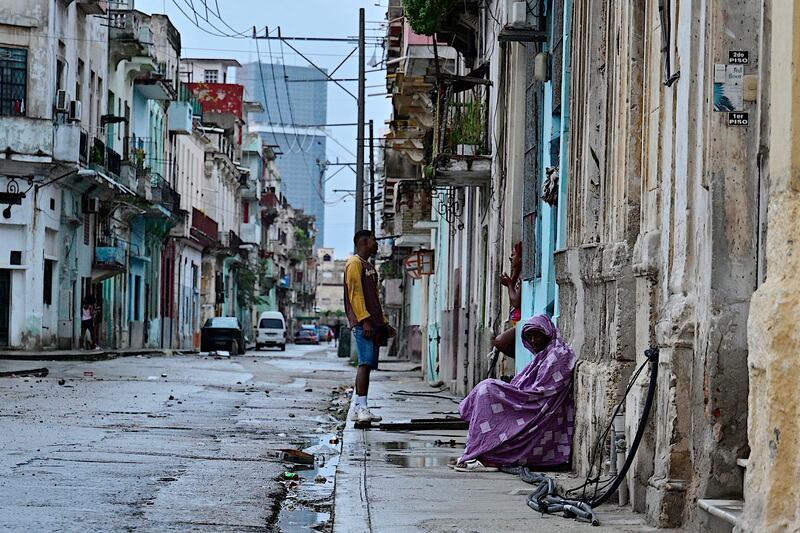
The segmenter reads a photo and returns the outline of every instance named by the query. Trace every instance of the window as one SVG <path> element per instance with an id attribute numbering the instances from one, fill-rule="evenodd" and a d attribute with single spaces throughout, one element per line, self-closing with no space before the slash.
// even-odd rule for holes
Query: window
<path id="1" fill-rule="evenodd" d="M 204 72 L 204 79 L 205 83 L 218 83 L 219 70 L 214 69 L 205 69 Z"/>
<path id="2" fill-rule="evenodd" d="M 53 273 L 55 261 L 46 259 L 44 261 L 43 292 L 43 303 L 46 305 L 52 305 L 52 297 Z"/>
<path id="3" fill-rule="evenodd" d="M 25 102 L 27 87 L 27 49 L 0 47 L 0 116 L 25 116 Z"/>
<path id="4" fill-rule="evenodd" d="M 134 321 L 139 321 L 141 318 L 140 310 L 141 302 L 141 285 L 142 277 L 137 274 L 134 278 Z"/>
<path id="5" fill-rule="evenodd" d="M 249 216 L 250 206 L 249 202 L 243 202 L 242 206 L 243 208 L 243 223 L 247 224 L 248 222 L 249 224 Z"/>
<path id="6" fill-rule="evenodd" d="M 10 265 L 21 265 L 22 263 L 22 258 L 21 251 L 12 250 L 11 252 L 10 250 L 10 256 L 9 261 Z"/>
<path id="7" fill-rule="evenodd" d="M 259 328 L 264 329 L 283 329 L 284 327 L 283 323 L 280 319 L 276 318 L 265 318 L 260 320 Z"/>

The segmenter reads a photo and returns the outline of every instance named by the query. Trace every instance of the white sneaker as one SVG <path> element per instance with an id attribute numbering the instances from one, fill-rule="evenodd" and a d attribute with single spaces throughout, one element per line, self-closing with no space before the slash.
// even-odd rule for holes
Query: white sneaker
<path id="1" fill-rule="evenodd" d="M 359 414 L 362 409 L 363 408 L 359 405 L 355 405 L 351 415 L 350 416 L 350 420 L 353 421 L 358 421 L 359 419 Z"/>
<path id="2" fill-rule="evenodd" d="M 367 422 L 380 422 L 382 419 L 382 417 L 375 415 L 371 413 L 368 407 L 362 407 L 359 411 L 357 417 L 357 421 L 366 423 Z"/>

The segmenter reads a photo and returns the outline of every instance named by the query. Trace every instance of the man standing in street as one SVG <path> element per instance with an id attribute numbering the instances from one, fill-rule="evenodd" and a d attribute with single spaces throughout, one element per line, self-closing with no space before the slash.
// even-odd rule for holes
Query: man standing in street
<path id="1" fill-rule="evenodd" d="M 380 421 L 381 417 L 371 414 L 367 404 L 367 396 L 369 387 L 370 371 L 378 368 L 378 356 L 380 347 L 389 338 L 395 336 L 395 331 L 388 323 L 384 315 L 379 298 L 378 274 L 374 267 L 368 260 L 378 252 L 378 245 L 373 233 L 368 230 L 359 230 L 354 237 L 356 254 L 348 260 L 345 267 L 344 292 L 344 302 L 346 315 L 355 337 L 358 355 L 358 365 L 355 388 L 356 404 L 352 419 L 362 423 Z"/>

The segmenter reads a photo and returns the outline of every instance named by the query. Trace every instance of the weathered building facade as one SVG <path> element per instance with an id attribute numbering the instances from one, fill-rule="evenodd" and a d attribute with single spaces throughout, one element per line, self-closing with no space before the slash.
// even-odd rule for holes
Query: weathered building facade
<path id="1" fill-rule="evenodd" d="M 0 182 L 3 217 L 0 224 L 0 347 L 23 349 L 81 348 L 81 308 L 85 302 L 95 306 L 93 343 L 107 349 L 198 348 L 202 320 L 215 315 L 239 316 L 249 333 L 259 303 L 262 251 L 270 242 L 263 227 L 261 193 L 276 155 L 257 138 L 254 146 L 247 145 L 247 113 L 261 108 L 245 100 L 244 86 L 227 82 L 227 69 L 239 63 L 222 60 L 194 60 L 181 64 L 181 36 L 167 16 L 138 11 L 133 2 L 39 0 L 32 2 L 5 2 L 0 8 Z M 215 65 L 219 74 L 210 84 L 190 84 L 196 62 L 204 73 Z M 301 217 L 303 228 L 313 232 L 313 220 Z M 309 252 L 302 262 L 304 270 L 313 258 Z"/>
<path id="2" fill-rule="evenodd" d="M 413 54 L 398 52 L 397 73 L 389 72 L 388 87 L 395 92 L 393 130 L 386 142 L 386 179 L 433 191 L 430 222 L 423 213 L 408 227 L 395 223 L 403 207 L 402 188 L 394 187 L 394 210 L 384 207 L 385 231 L 399 233 L 393 251 L 426 228 L 431 238 L 411 250 L 432 249 L 436 259 L 433 274 L 416 280 L 403 271 L 403 318 L 426 327 L 425 377 L 464 394 L 481 378 L 488 341 L 507 326 L 508 301 L 497 280 L 514 242 L 523 241 L 522 319 L 544 312 L 553 317 L 580 357 L 573 379 L 577 416 L 572 468 L 586 475 L 593 445 L 648 347 L 660 348 L 656 403 L 627 482 L 632 506 L 654 525 L 699 531 L 739 527 L 748 532 L 797 528 L 796 504 L 776 504 L 766 496 L 778 464 L 794 473 L 797 443 L 789 421 L 777 405 L 794 403 L 778 392 L 778 354 L 790 354 L 791 337 L 768 326 L 770 315 L 790 314 L 796 299 L 787 295 L 794 282 L 785 260 L 772 264 L 769 245 L 791 257 L 783 209 L 791 210 L 793 87 L 796 79 L 789 66 L 793 52 L 776 54 L 776 43 L 794 42 L 797 4 L 722 2 L 592 2 L 585 0 L 559 0 L 551 2 L 464 2 L 438 21 L 412 21 L 420 28 L 438 25 L 431 39 L 458 50 L 456 71 L 430 68 L 412 101 L 400 99 Z M 476 161 L 458 168 L 459 157 L 443 158 L 434 124 L 447 124 L 447 110 L 435 104 L 485 83 L 491 179 L 476 185 Z M 629 438 L 637 428 L 649 377 L 645 371 L 624 400 L 625 422 Z M 424 134 L 398 142 L 410 105 L 429 101 L 432 121 L 417 120 Z M 390 29 L 410 21 L 390 5 L 389 43 L 408 44 L 406 33 Z M 517 371 L 531 359 L 518 345 Z M 452 179 L 444 192 L 441 177 Z M 768 426 L 761 412 L 774 416 Z M 777 148 L 781 163 L 772 161 Z"/>

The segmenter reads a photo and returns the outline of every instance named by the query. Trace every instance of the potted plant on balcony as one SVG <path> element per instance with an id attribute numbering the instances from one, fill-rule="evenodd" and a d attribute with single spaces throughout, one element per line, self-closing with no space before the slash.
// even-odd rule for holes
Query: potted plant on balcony
<path id="1" fill-rule="evenodd" d="M 104 154 L 102 149 L 95 145 L 96 146 L 92 146 L 89 158 L 89 164 L 95 164 L 102 165 L 104 161 Z"/>
<path id="2" fill-rule="evenodd" d="M 475 156 L 480 152 L 484 138 L 484 108 L 481 101 L 472 100 L 464 103 L 459 102 L 451 104 L 451 120 L 447 142 L 450 153 L 454 155 L 465 156 Z"/>

